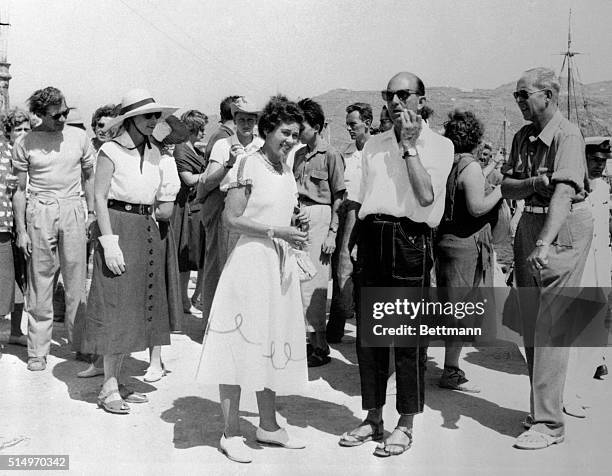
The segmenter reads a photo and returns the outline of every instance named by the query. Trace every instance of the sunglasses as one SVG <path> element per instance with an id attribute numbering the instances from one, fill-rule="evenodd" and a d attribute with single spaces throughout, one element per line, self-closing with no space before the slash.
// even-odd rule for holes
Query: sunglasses
<path id="1" fill-rule="evenodd" d="M 162 114 L 160 113 L 162 112 L 155 112 L 153 113 L 147 113 L 143 114 L 143 117 L 148 120 L 154 117 L 156 119 L 160 119 Z"/>
<path id="2" fill-rule="evenodd" d="M 523 90 L 515 91 L 512 93 L 515 100 L 519 100 L 519 99 L 523 100 L 527 100 L 531 95 L 536 93 L 538 92 L 545 91 L 548 89 L 542 89 L 534 91 L 529 91 Z"/>
<path id="3" fill-rule="evenodd" d="M 106 126 L 106 124 L 101 122 L 97 122 L 99 123 L 96 123 L 96 127 L 102 129 Z"/>
<path id="4" fill-rule="evenodd" d="M 386 90 L 382 90 L 381 93 L 382 99 L 385 101 L 392 101 L 395 95 L 397 95 L 398 99 L 403 102 L 407 101 L 411 95 L 419 95 L 420 93 L 419 91 L 408 89 L 401 89 L 396 91 Z"/>
<path id="5" fill-rule="evenodd" d="M 67 117 L 69 114 L 69 109 L 66 109 L 65 111 L 52 115 L 50 115 L 51 118 L 57 121 L 58 120 L 62 117 L 67 118 Z"/>

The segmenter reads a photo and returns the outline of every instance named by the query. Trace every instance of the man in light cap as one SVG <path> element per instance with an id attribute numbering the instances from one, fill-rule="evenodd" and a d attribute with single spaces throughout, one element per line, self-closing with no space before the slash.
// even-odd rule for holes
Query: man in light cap
<path id="1" fill-rule="evenodd" d="M 33 93 L 29 99 L 30 111 L 42 119 L 41 124 L 20 138 L 13 150 L 13 165 L 19 184 L 13 200 L 17 233 L 17 244 L 28 259 L 28 271 L 27 304 L 30 314 L 28 340 L 28 369 L 34 371 L 44 370 L 51 343 L 53 323 L 53 309 L 52 300 L 54 276 L 59 265 L 65 287 L 66 303 L 65 322 L 70 342 L 76 313 L 85 306 L 86 250 L 86 230 L 94 219 L 93 186 L 94 153 L 91 144 L 83 130 L 71 127 L 64 127 L 69 110 L 62 92 L 51 86 Z M 81 187 L 81 175 L 89 214 L 87 220 L 80 197 Z M 26 183 L 29 179 L 30 193 L 26 204 Z"/>
<path id="2" fill-rule="evenodd" d="M 402 72 L 392 77 L 382 94 L 393 122 L 393 128 L 370 138 L 362 150 L 362 175 L 358 200 L 361 204 L 354 230 L 358 248 L 358 267 L 360 271 L 354 284 L 357 291 L 357 352 L 361 383 L 362 407 L 368 414 L 362 424 L 341 437 L 340 446 L 357 446 L 367 441 L 381 439 L 384 431 L 382 418 L 389 367 L 389 347 L 371 347 L 362 342 L 362 335 L 367 332 L 368 319 L 361 313 L 360 294 L 363 287 L 413 287 L 418 289 L 429 286 L 432 264 L 432 229 L 438 225 L 443 215 L 446 192 L 446 182 L 453 163 L 454 149 L 451 141 L 432 131 L 418 113 L 419 106 L 425 104 L 425 88 L 422 80 L 412 73 Z M 396 409 L 400 416 L 395 428 L 387 439 L 376 448 L 374 455 L 383 457 L 401 454 L 411 447 L 414 415 L 423 412 L 427 353 L 427 345 L 418 335 L 410 348 L 393 344 L 397 386 Z"/>
<path id="3" fill-rule="evenodd" d="M 582 277 L 581 286 L 602 288 L 607 295 L 612 287 L 611 277 L 612 261 L 609 236 L 610 230 L 610 186 L 603 177 L 607 161 L 612 159 L 611 141 L 609 137 L 585 137 L 588 174 L 591 191 L 586 200 L 590 205 L 594 220 L 593 237 L 586 261 L 584 272 Z M 589 392 L 594 370 L 596 379 L 607 373 L 607 368 L 605 364 L 605 348 L 593 347 L 575 347 L 570 350 L 569 362 L 563 400 L 564 412 L 569 415 L 579 418 L 583 418 L 587 416 L 586 410 L 588 403 L 585 398 Z M 607 305 L 602 311 L 609 315 L 611 309 Z"/>
<path id="4" fill-rule="evenodd" d="M 518 81 L 513 95 L 525 120 L 531 121 L 514 135 L 509 161 L 503 167 L 502 195 L 510 199 L 525 200 L 525 207 L 517 228 L 514 243 L 515 276 L 521 298 L 521 315 L 526 356 L 531 384 L 530 406 L 531 410 L 524 423 L 529 429 L 516 439 L 515 447 L 521 449 L 541 449 L 564 441 L 563 392 L 568 362 L 570 333 L 568 324 L 574 318 L 570 305 L 573 300 L 566 295 L 579 287 L 592 237 L 593 223 L 589 204 L 585 200 L 589 187 L 588 183 L 584 141 L 578 127 L 564 118 L 558 109 L 560 85 L 554 71 L 541 67 L 525 71 Z M 529 299 L 532 295 L 527 288 L 531 288 L 537 298 Z"/>
<path id="5" fill-rule="evenodd" d="M 206 250 L 203 274 L 203 285 L 201 297 L 202 318 L 207 322 L 212 302 L 221 272 L 230 253 L 238 239 L 238 235 L 229 232 L 222 222 L 225 192 L 222 185 L 227 184 L 227 175 L 229 171 L 242 156 L 254 152 L 263 146 L 264 140 L 255 135 L 254 131 L 260 110 L 254 103 L 243 97 L 238 97 L 231 105 L 231 110 L 236 130 L 235 134 L 217 141 L 211 151 L 209 160 L 200 187 L 203 195 L 207 197 L 201 212 L 205 230 L 206 240 L 205 244 Z"/>

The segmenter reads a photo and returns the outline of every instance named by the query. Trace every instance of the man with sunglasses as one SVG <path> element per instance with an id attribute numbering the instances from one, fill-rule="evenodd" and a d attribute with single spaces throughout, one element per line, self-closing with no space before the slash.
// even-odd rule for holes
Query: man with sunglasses
<path id="1" fill-rule="evenodd" d="M 63 93 L 52 86 L 36 91 L 29 98 L 30 111 L 41 119 L 41 123 L 17 141 L 13 150 L 13 167 L 19 183 L 13 201 L 17 234 L 17 244 L 28 260 L 28 285 L 26 302 L 30 313 L 28 340 L 28 369 L 32 371 L 44 370 L 51 343 L 53 323 L 53 309 L 52 300 L 54 276 L 59 264 L 64 284 L 66 296 L 65 324 L 70 342 L 76 313 L 85 306 L 86 250 L 86 230 L 95 217 L 93 211 L 93 174 L 94 156 L 91 144 L 83 130 L 72 127 L 64 127 L 69 111 Z M 87 207 L 90 211 L 87 220 L 80 197 L 82 175 Z M 26 206 L 26 181 L 30 183 Z"/>
<path id="2" fill-rule="evenodd" d="M 562 397 L 569 355 L 567 324 L 573 320 L 566 295 L 579 286 L 592 237 L 593 221 L 589 206 L 585 199 L 589 189 L 585 153 L 585 144 L 579 128 L 564 118 L 558 109 L 560 85 L 554 71 L 547 68 L 534 68 L 523 73 L 513 94 L 524 119 L 531 122 L 519 130 L 514 137 L 509 160 L 502 168 L 502 194 L 510 199 L 525 200 L 524 210 L 517 228 L 514 243 L 515 277 L 518 288 L 532 288 L 538 298 L 529 300 L 527 289 L 523 289 L 521 314 L 527 361 L 531 385 L 530 412 L 525 421 L 525 426 L 530 428 L 516 439 L 515 446 L 520 449 L 541 449 L 564 441 L 564 425 Z"/>
<path id="3" fill-rule="evenodd" d="M 366 322 L 360 308 L 361 287 L 426 287 L 430 285 L 432 229 L 439 224 L 444 211 L 446 182 L 453 163 L 454 149 L 451 141 L 432 131 L 417 112 L 425 103 L 425 88 L 422 80 L 412 73 L 402 72 L 392 77 L 382 95 L 393 123 L 393 128 L 370 138 L 362 150 L 362 174 L 358 200 L 361 205 L 349 248 L 357 240 L 358 271 L 355 275 L 357 326 L 357 355 L 360 369 L 362 408 L 369 412 L 363 423 L 341 437 L 340 446 L 357 446 L 367 441 L 381 439 L 384 431 L 382 417 L 389 366 L 389 347 L 367 347 L 360 339 Z M 394 346 L 397 389 L 396 408 L 400 416 L 396 427 L 384 443 L 378 446 L 374 454 L 382 457 L 401 454 L 409 448 L 412 442 L 413 416 L 423 411 L 425 382 L 424 378 L 427 355 L 427 344 L 418 339 L 413 347 Z"/>

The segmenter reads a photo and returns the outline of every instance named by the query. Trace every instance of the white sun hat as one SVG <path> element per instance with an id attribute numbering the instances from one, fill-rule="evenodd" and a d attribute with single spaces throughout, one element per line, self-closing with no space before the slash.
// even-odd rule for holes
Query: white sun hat
<path id="1" fill-rule="evenodd" d="M 172 114 L 179 109 L 179 107 L 164 105 L 156 103 L 152 96 L 147 90 L 141 89 L 134 89 L 127 92 L 123 97 L 121 101 L 121 108 L 118 116 L 108 121 L 102 131 L 107 131 L 111 128 L 116 126 L 128 118 L 144 114 L 160 112 L 162 114 L 161 118 L 164 119 Z"/>

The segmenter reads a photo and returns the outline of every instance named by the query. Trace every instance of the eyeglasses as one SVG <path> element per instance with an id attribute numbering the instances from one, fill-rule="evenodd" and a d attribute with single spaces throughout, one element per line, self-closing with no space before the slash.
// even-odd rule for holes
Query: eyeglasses
<path id="1" fill-rule="evenodd" d="M 420 93 L 419 91 L 408 89 L 401 89 L 396 91 L 386 90 L 382 90 L 381 93 L 382 99 L 385 101 L 392 101 L 395 95 L 397 95 L 398 99 L 403 102 L 407 101 L 411 95 L 419 95 Z"/>
<path id="2" fill-rule="evenodd" d="M 53 115 L 50 115 L 51 118 L 57 121 L 58 120 L 62 117 L 67 118 L 67 117 L 69 114 L 69 109 L 67 109 L 61 112 Z"/>
<path id="3" fill-rule="evenodd" d="M 153 113 L 147 113 L 143 114 L 143 117 L 148 120 L 154 117 L 156 119 L 160 119 L 162 114 L 160 113 L 162 112 L 155 112 Z"/>
<path id="4" fill-rule="evenodd" d="M 542 89 L 534 91 L 529 91 L 523 90 L 515 91 L 512 93 L 515 100 L 519 100 L 519 99 L 523 100 L 527 100 L 531 95 L 536 93 L 538 92 L 545 91 L 548 89 Z"/>

